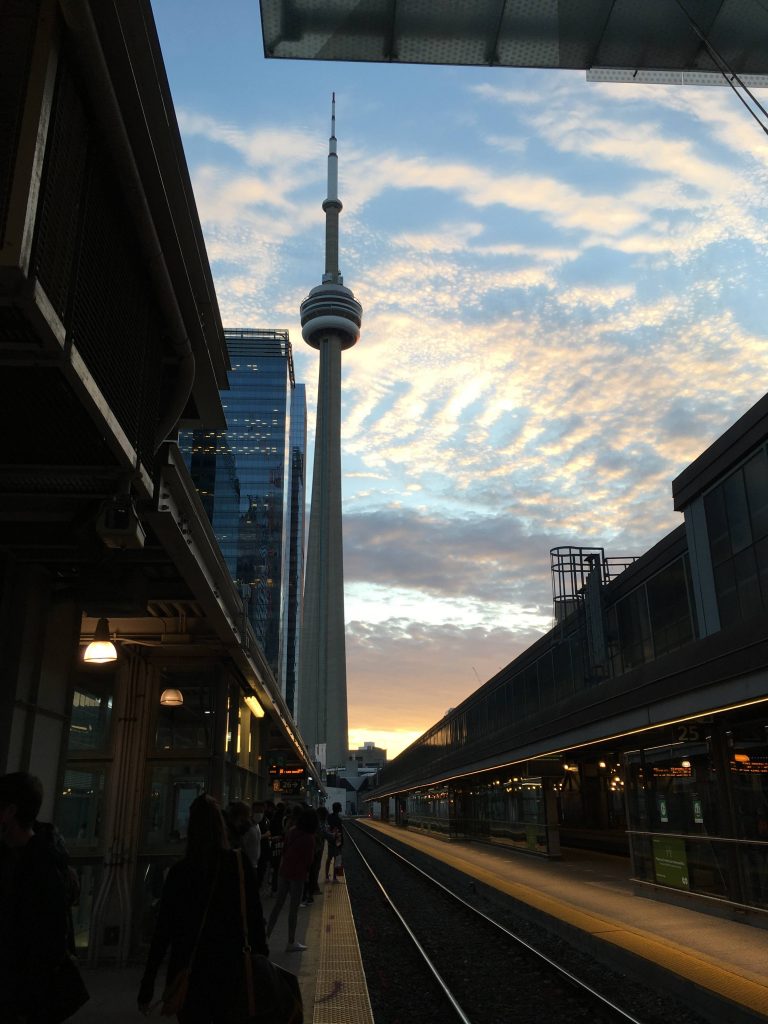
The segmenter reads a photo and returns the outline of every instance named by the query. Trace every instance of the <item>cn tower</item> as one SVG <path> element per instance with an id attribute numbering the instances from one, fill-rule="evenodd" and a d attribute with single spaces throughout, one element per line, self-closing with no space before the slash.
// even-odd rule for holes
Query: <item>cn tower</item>
<path id="1" fill-rule="evenodd" d="M 326 219 L 325 242 L 325 270 L 320 284 L 312 289 L 300 308 L 303 339 L 320 354 L 317 415 L 300 652 L 298 699 L 298 724 L 308 748 L 328 771 L 347 764 L 348 740 L 341 491 L 341 352 L 352 347 L 360 336 L 362 309 L 350 289 L 344 286 L 339 267 L 339 214 L 343 206 L 338 196 L 338 159 L 336 149 L 334 92 L 333 97 L 327 173 L 327 196 L 322 205 Z"/>

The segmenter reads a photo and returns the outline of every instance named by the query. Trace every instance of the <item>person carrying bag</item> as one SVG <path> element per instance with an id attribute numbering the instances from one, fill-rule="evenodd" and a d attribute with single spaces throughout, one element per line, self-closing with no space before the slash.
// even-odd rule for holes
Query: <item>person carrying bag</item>
<path id="1" fill-rule="evenodd" d="M 229 1016 L 227 1024 L 304 1024 L 303 1003 L 298 981 L 295 975 L 270 961 L 268 957 L 253 951 L 250 943 L 247 908 L 247 901 L 242 851 L 236 852 L 238 865 L 240 888 L 240 907 L 242 928 L 243 984 L 240 996 L 240 1012 Z"/>
<path id="2" fill-rule="evenodd" d="M 164 1016 L 176 1015 L 180 1024 L 232 1024 L 237 1018 L 239 995 L 244 985 L 243 928 L 241 917 L 241 895 L 247 911 L 246 920 L 250 946 L 257 953 L 266 955 L 268 951 L 254 869 L 228 848 L 225 825 L 218 805 L 210 796 L 202 795 L 191 804 L 185 858 L 170 867 L 163 888 L 157 922 L 138 996 L 139 1010 L 145 1014 L 151 1013 L 156 974 L 170 946 L 166 986 L 161 1002 Z"/>

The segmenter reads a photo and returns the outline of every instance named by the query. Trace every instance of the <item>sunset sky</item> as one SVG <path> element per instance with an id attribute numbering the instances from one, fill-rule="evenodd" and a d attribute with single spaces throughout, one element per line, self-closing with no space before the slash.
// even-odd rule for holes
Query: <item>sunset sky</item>
<path id="1" fill-rule="evenodd" d="M 289 329 L 298 379 L 307 385 L 312 452 L 318 360 L 301 338 L 298 309 L 323 270 L 325 173 L 331 92 L 336 91 L 341 199 L 341 271 L 365 309 L 361 340 L 343 356 L 342 452 L 350 742 L 376 741 L 394 755 L 547 630 L 552 622 L 549 549 L 564 544 L 602 546 L 612 556 L 640 554 L 683 520 L 672 508 L 670 480 L 765 392 L 768 361 L 765 254 L 768 213 L 768 141 L 729 89 L 587 84 L 583 72 L 350 64 L 265 60 L 256 0 L 153 0 L 154 10 L 225 325 Z"/>

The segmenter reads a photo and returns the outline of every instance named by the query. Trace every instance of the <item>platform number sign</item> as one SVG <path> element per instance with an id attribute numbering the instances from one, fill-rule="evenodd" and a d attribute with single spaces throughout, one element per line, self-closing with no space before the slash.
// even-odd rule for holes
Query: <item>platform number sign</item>
<path id="1" fill-rule="evenodd" d="M 678 723 L 671 726 L 673 741 L 674 743 L 686 742 L 693 743 L 701 741 L 703 734 L 700 723 Z"/>

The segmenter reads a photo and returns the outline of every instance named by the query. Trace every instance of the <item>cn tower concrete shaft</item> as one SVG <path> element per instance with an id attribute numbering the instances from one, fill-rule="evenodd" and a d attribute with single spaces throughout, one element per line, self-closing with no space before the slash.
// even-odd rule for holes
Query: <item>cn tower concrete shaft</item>
<path id="1" fill-rule="evenodd" d="M 309 345 L 318 350 L 320 358 L 316 432 L 299 665 L 298 723 L 306 744 L 328 770 L 347 765 L 348 731 L 341 492 L 341 353 L 355 344 L 359 337 L 363 309 L 345 285 L 338 268 L 338 222 L 342 205 L 337 194 L 337 166 L 334 95 L 328 161 L 328 194 L 323 206 L 326 216 L 326 257 L 322 283 L 312 290 L 301 306 L 302 335 Z"/>

